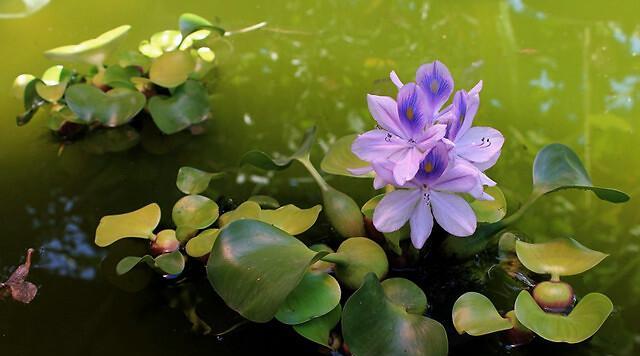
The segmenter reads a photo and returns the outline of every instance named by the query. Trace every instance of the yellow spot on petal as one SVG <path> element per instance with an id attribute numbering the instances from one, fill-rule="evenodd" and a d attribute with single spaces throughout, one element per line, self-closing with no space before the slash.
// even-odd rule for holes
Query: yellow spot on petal
<path id="1" fill-rule="evenodd" d="M 431 83 L 430 84 L 430 89 L 435 95 L 438 91 L 440 86 L 438 81 L 436 79 L 432 79 Z"/>
<path id="2" fill-rule="evenodd" d="M 409 107 L 410 108 L 407 108 L 406 112 L 406 116 L 409 120 L 413 120 L 414 118 L 414 113 L 413 108 Z"/>
<path id="3" fill-rule="evenodd" d="M 425 164 L 424 169 L 426 173 L 431 173 L 433 170 L 433 164 L 430 162 L 429 162 Z"/>

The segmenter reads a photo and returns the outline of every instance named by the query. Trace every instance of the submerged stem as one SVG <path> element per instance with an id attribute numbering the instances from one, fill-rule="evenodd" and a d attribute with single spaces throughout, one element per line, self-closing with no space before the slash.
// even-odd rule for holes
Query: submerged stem
<path id="1" fill-rule="evenodd" d="M 245 33 L 257 30 L 266 27 L 268 23 L 265 21 L 258 23 L 247 27 L 232 31 L 226 31 L 223 36 L 231 36 L 236 34 Z"/>
<path id="2" fill-rule="evenodd" d="M 542 194 L 534 190 L 531 194 L 528 199 L 515 213 L 504 219 L 499 223 L 504 227 L 512 224 L 522 217 L 527 210 L 533 205 Z"/>

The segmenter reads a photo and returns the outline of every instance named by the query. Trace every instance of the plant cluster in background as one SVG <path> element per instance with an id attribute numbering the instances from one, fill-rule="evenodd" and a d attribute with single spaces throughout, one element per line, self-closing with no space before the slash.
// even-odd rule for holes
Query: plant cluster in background
<path id="1" fill-rule="evenodd" d="M 173 205 L 172 224 L 157 232 L 161 214 L 157 203 L 130 213 L 103 217 L 96 231 L 96 244 L 103 247 L 125 238 L 148 239 L 148 255 L 123 257 L 115 267 L 118 275 L 130 274 L 142 262 L 167 279 L 186 281 L 206 272 L 207 280 L 226 305 L 247 320 L 258 323 L 276 320 L 291 327 L 299 334 L 329 350 L 358 355 L 447 355 L 449 344 L 445 325 L 433 318 L 433 310 L 443 307 L 429 303 L 424 290 L 412 280 L 400 277 L 390 266 L 399 258 L 415 266 L 425 259 L 441 258 L 446 264 L 472 257 L 498 243 L 509 278 L 528 282 L 508 292 L 517 295 L 514 308 L 501 316 L 488 298 L 476 292 L 462 295 L 453 308 L 453 325 L 458 332 L 479 335 L 505 330 L 511 346 L 527 344 L 536 334 L 548 341 L 574 343 L 587 339 L 598 330 L 612 310 L 612 302 L 603 294 L 591 293 L 578 300 L 571 286 L 559 278 L 584 272 L 599 263 L 607 255 L 588 249 L 571 238 L 531 245 L 508 230 L 539 198 L 562 189 L 591 190 L 601 199 L 620 204 L 630 198 L 623 192 L 594 186 L 577 155 L 563 144 L 550 144 L 538 152 L 533 167 L 533 191 L 527 203 L 508 216 L 505 196 L 482 171 L 497 161 L 503 137 L 494 129 L 470 126 L 478 103 L 479 85 L 469 92 L 456 92 L 452 105 L 440 110 L 452 91 L 453 83 L 444 66 L 437 61 L 418 70 L 418 84 L 402 84 L 392 72 L 392 80 L 401 88 L 397 100 L 369 96 L 370 109 L 381 127 L 360 136 L 353 135 L 337 140 L 320 164 L 325 173 L 374 179 L 374 188 L 386 190 L 360 207 L 350 196 L 330 186 L 311 162 L 310 153 L 315 141 L 315 128 L 309 129 L 297 151 L 288 157 L 274 157 L 262 151 L 247 152 L 241 163 L 272 171 L 285 170 L 297 161 L 304 166 L 320 188 L 323 204 L 303 210 L 292 205 L 281 206 L 276 199 L 257 195 L 237 206 L 221 209 L 208 191 L 209 183 L 221 175 L 183 166 L 178 173 L 177 186 L 186 195 Z M 322 210 L 337 234 L 311 239 L 307 237 Z M 433 230 L 432 214 L 444 231 L 440 245 L 424 245 Z M 534 282 L 531 273 L 552 275 L 550 281 Z M 190 320 L 199 320 L 193 306 Z M 186 273 L 190 264 L 195 274 Z"/>
<path id="2" fill-rule="evenodd" d="M 197 125 L 210 118 L 210 103 L 205 78 L 215 66 L 215 54 L 212 49 L 229 33 L 195 14 L 182 14 L 179 19 L 179 30 L 168 30 L 156 33 L 149 39 L 141 42 L 137 51 L 128 51 L 121 54 L 115 64 L 107 64 L 107 60 L 125 37 L 130 29 L 128 25 L 120 26 L 92 39 L 73 45 L 64 46 L 45 51 L 45 56 L 51 60 L 76 64 L 81 68 L 90 67 L 86 74 L 73 67 L 58 65 L 49 68 L 39 77 L 29 74 L 22 74 L 15 79 L 13 90 L 16 97 L 24 102 L 25 112 L 17 117 L 17 125 L 24 125 L 37 116 L 47 121 L 47 126 L 63 140 L 72 140 L 82 136 L 91 135 L 119 143 L 119 147 L 114 144 L 114 150 L 124 150 L 135 145 L 139 139 L 139 132 L 148 117 L 162 134 L 170 135 Z"/>

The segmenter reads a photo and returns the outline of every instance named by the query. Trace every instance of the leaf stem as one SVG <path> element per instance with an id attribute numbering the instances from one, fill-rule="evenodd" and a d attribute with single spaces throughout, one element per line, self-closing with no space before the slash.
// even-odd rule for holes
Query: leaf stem
<path id="1" fill-rule="evenodd" d="M 231 36 L 237 34 L 245 33 L 261 29 L 267 26 L 268 23 L 265 21 L 258 23 L 247 27 L 232 31 L 226 31 L 223 36 Z"/>
<path id="2" fill-rule="evenodd" d="M 322 191 L 327 191 L 331 188 L 310 161 L 309 156 L 307 155 L 303 157 L 295 158 L 298 161 L 304 166 L 319 186 Z"/>
<path id="3" fill-rule="evenodd" d="M 538 198 L 542 196 L 543 194 L 535 190 L 531 194 L 528 199 L 515 213 L 504 219 L 499 223 L 504 227 L 514 223 L 521 218 L 528 209 L 536 202 Z"/>

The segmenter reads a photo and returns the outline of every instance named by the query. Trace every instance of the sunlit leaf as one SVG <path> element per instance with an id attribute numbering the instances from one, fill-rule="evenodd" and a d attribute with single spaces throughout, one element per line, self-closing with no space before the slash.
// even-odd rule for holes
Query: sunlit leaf
<path id="1" fill-rule="evenodd" d="M 328 273 L 308 271 L 297 286 L 287 297 L 279 309 L 275 316 L 277 320 L 285 324 L 294 325 L 303 323 L 326 314 L 333 310 L 340 303 L 341 290 L 337 281 Z"/>
<path id="2" fill-rule="evenodd" d="M 259 217 L 259 220 L 273 225 L 278 228 L 292 235 L 298 235 L 309 229 L 315 223 L 322 208 L 322 205 L 317 205 L 311 208 L 305 209 L 301 209 L 291 204 L 289 204 L 274 210 L 261 210 Z"/>
<path id="3" fill-rule="evenodd" d="M 588 270 L 592 268 L 603 260 L 608 255 L 598 251 L 592 250 L 584 246 L 575 240 L 570 238 L 562 238 L 544 243 L 532 244 L 521 241 L 516 241 L 516 251 L 518 258 L 527 269 L 539 274 L 549 274 L 559 276 L 566 276 L 578 274 Z"/>
<path id="4" fill-rule="evenodd" d="M 12 90 L 13 95 L 19 100 L 23 101 L 25 89 L 28 84 L 36 78 L 36 77 L 30 74 L 21 74 L 16 77 L 13 83 Z"/>
<path id="5" fill-rule="evenodd" d="M 199 234 L 188 241 L 185 247 L 187 254 L 192 257 L 201 257 L 206 255 L 210 253 L 217 237 L 220 231 L 219 229 L 208 229 L 203 231 Z"/>
<path id="6" fill-rule="evenodd" d="M 71 77 L 71 71 L 68 70 L 61 65 L 57 65 L 47 69 L 42 76 L 40 81 L 36 83 L 36 90 L 39 96 L 48 101 L 54 103 L 62 98 L 66 89 L 67 84 Z"/>
<path id="7" fill-rule="evenodd" d="M 452 318 L 455 329 L 460 334 L 467 333 L 473 336 L 478 336 L 505 330 L 511 329 L 513 325 L 509 319 L 504 318 L 500 315 L 491 301 L 482 294 L 474 292 L 467 292 L 458 298 L 453 307 L 452 314 Z"/>
<path id="8" fill-rule="evenodd" d="M 185 264 L 185 258 L 179 250 L 174 251 L 160 255 L 155 258 L 155 265 L 160 269 L 170 275 L 175 275 L 179 274 L 183 271 Z"/>
<path id="9" fill-rule="evenodd" d="M 316 128 L 312 127 L 306 131 L 301 144 L 296 152 L 292 155 L 288 157 L 283 157 L 273 158 L 269 155 L 259 150 L 253 150 L 245 154 L 241 160 L 241 164 L 250 164 L 265 170 L 282 170 L 288 168 L 295 159 L 307 157 L 315 140 Z"/>
<path id="10" fill-rule="evenodd" d="M 197 229 L 202 229 L 206 228 L 215 222 L 219 215 L 219 207 L 214 201 L 204 196 L 198 195 L 187 195 L 176 202 L 172 211 L 172 217 L 176 226 L 181 227 L 189 227 Z"/>
<path id="11" fill-rule="evenodd" d="M 235 221 L 245 219 L 249 219 L 258 220 L 261 212 L 260 204 L 251 201 L 247 201 L 240 204 L 236 209 L 227 212 L 220 216 L 219 221 L 219 226 L 223 227 Z"/>
<path id="12" fill-rule="evenodd" d="M 206 88 L 200 82 L 189 80 L 176 89 L 171 97 L 155 96 L 149 100 L 148 107 L 154 121 L 160 130 L 166 134 L 173 134 L 187 128 L 192 125 L 203 122 L 210 117 L 210 109 L 208 96 Z"/>
<path id="13" fill-rule="evenodd" d="M 361 287 L 349 298 L 344 307 L 342 319 L 342 329 L 345 341 L 353 355 L 398 355 L 443 356 L 448 354 L 448 344 L 446 332 L 443 326 L 435 320 L 420 315 L 407 312 L 404 307 L 393 303 L 385 294 L 383 288 L 374 274 L 370 273 L 366 277 Z"/>
<path id="14" fill-rule="evenodd" d="M 615 203 L 619 203 L 628 201 L 629 197 L 626 193 L 613 189 L 593 186 L 590 178 L 578 156 L 567 146 L 560 144 L 550 144 L 541 149 L 535 158 L 533 170 L 533 177 L 534 191 L 540 194 L 545 194 L 563 189 L 576 189 L 591 190 L 601 199 Z"/>
<path id="15" fill-rule="evenodd" d="M 202 47 L 197 49 L 197 54 L 199 58 L 206 62 L 212 62 L 215 58 L 215 54 L 210 48 L 206 47 Z"/>
<path id="16" fill-rule="evenodd" d="M 106 32 L 95 38 L 73 45 L 63 46 L 49 50 L 44 53 L 47 58 L 56 61 L 62 61 L 83 62 L 95 65 L 100 67 L 108 56 L 118 45 L 131 28 L 129 25 L 123 25 Z"/>
<path id="17" fill-rule="evenodd" d="M 342 242 L 335 254 L 329 254 L 325 260 L 336 263 L 336 275 L 339 281 L 346 285 L 349 289 L 355 289 L 359 288 L 363 281 L 365 276 L 370 272 L 374 272 L 376 276 L 380 279 L 384 278 L 388 270 L 388 263 L 386 255 L 383 249 L 376 243 L 370 239 L 359 237 L 353 237 Z"/>
<path id="18" fill-rule="evenodd" d="M 65 99 L 69 107 L 77 116 L 81 120 L 88 123 L 93 122 L 98 122 L 107 127 L 115 127 L 127 123 L 141 111 L 144 107 L 146 100 L 145 96 L 141 93 L 137 91 L 125 88 L 119 88 L 113 89 L 106 93 L 91 85 L 85 84 L 77 84 L 69 87 L 65 94 Z"/>
<path id="19" fill-rule="evenodd" d="M 132 212 L 123 214 L 105 216 L 101 219 L 96 231 L 95 241 L 96 245 L 103 247 L 107 246 L 123 238 L 129 237 L 149 239 L 153 237 L 153 231 L 159 223 L 161 215 L 160 207 L 157 204 L 153 203 Z"/>
<path id="20" fill-rule="evenodd" d="M 535 301 L 529 292 L 525 291 L 521 291 L 516 300 L 515 305 L 515 312 L 518 320 L 523 325 L 544 339 L 555 342 L 578 343 L 583 341 L 594 335 L 599 329 L 613 310 L 613 305 L 609 298 L 602 294 L 598 293 L 591 293 L 582 298 L 573 310 L 568 315 L 549 313 L 544 312 Z"/>
<path id="21" fill-rule="evenodd" d="M 381 284 L 386 296 L 391 302 L 404 308 L 408 313 L 417 314 L 423 314 L 427 308 L 427 298 L 423 291 L 414 283 L 407 279 L 403 278 L 392 278 L 384 280 Z"/>
<path id="22" fill-rule="evenodd" d="M 172 51 L 178 48 L 182 40 L 182 36 L 180 31 L 174 30 L 166 30 L 153 34 L 150 39 L 150 44 L 160 49 L 165 52 Z"/>
<path id="23" fill-rule="evenodd" d="M 182 51 L 174 51 L 172 52 L 166 52 L 152 62 L 149 72 L 149 79 L 154 83 L 160 86 L 168 88 L 174 88 L 186 82 L 190 74 L 194 69 L 195 62 L 189 53 Z"/>
<path id="24" fill-rule="evenodd" d="M 342 312 L 341 304 L 338 304 L 332 311 L 322 316 L 298 325 L 293 325 L 293 328 L 296 332 L 309 340 L 326 347 L 329 347 L 330 331 L 336 326 L 340 320 Z"/>
<path id="25" fill-rule="evenodd" d="M 179 25 L 180 31 L 184 37 L 196 31 L 203 29 L 207 29 L 216 31 L 220 33 L 220 34 L 224 34 L 224 30 L 220 28 L 215 26 L 207 20 L 197 15 L 190 13 L 183 13 L 179 18 Z"/>
<path id="26" fill-rule="evenodd" d="M 506 215 L 507 211 L 506 200 L 500 188 L 494 186 L 492 187 L 486 187 L 484 191 L 495 199 L 493 200 L 473 200 L 470 204 L 475 213 L 478 222 L 493 223 L 500 221 Z"/>
<path id="27" fill-rule="evenodd" d="M 205 191 L 208 187 L 211 180 L 224 176 L 224 173 L 211 173 L 191 167 L 181 167 L 178 172 L 176 183 L 177 186 L 180 191 L 186 194 L 199 194 Z"/>
<path id="28" fill-rule="evenodd" d="M 297 287 L 310 265 L 327 253 L 312 251 L 296 238 L 268 224 L 253 220 L 240 220 L 232 223 L 223 230 L 216 240 L 207 265 L 208 278 L 215 290 L 229 306 L 246 318 L 255 322 L 267 322 L 273 318 L 290 293 Z"/>
<path id="29" fill-rule="evenodd" d="M 353 134 L 341 138 L 331 145 L 328 151 L 321 162 L 321 169 L 330 174 L 362 178 L 370 178 L 374 176 L 373 172 L 362 175 L 355 175 L 348 169 L 361 169 L 370 165 L 369 163 L 361 160 L 351 151 L 351 146 L 358 134 Z"/>

